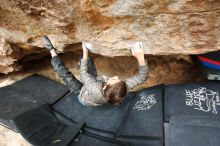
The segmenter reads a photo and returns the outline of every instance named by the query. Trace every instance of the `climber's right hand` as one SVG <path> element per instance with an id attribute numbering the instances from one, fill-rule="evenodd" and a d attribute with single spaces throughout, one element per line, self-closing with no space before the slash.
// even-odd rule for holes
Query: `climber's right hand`
<path id="1" fill-rule="evenodd" d="M 141 42 L 136 42 L 136 43 L 132 45 L 131 51 L 133 56 L 138 60 L 140 66 L 146 65 L 145 64 L 144 54 L 143 43 Z"/>
<path id="2" fill-rule="evenodd" d="M 88 48 L 86 47 L 84 42 L 82 42 L 83 55 L 83 59 L 88 59 Z"/>

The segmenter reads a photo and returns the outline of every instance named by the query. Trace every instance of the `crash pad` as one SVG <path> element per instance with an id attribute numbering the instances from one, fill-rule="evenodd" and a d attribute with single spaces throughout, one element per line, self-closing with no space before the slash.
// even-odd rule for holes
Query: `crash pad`
<path id="1" fill-rule="evenodd" d="M 165 87 L 164 108 L 165 122 L 169 122 L 170 117 L 177 115 L 186 115 L 203 116 L 216 117 L 220 117 L 220 82 L 216 81 L 206 81 L 208 82 L 190 83 L 180 84 L 166 85 Z"/>
<path id="2" fill-rule="evenodd" d="M 16 131 L 16 128 L 12 121 L 12 120 L 15 116 L 31 109 L 40 105 L 44 103 L 53 104 L 69 92 L 69 91 L 64 85 L 54 81 L 42 76 L 35 74 L 12 84 L 1 88 L 0 89 L 0 123 L 4 126 Z"/>
<path id="3" fill-rule="evenodd" d="M 121 104 L 116 106 L 108 104 L 102 106 L 92 107 L 88 107 L 84 106 L 79 102 L 76 94 L 72 92 L 68 95 L 52 106 L 54 109 L 70 119 L 75 122 L 86 122 L 86 127 L 90 128 L 90 133 L 94 133 L 99 136 L 104 137 L 111 140 L 116 140 L 134 145 L 143 146 L 149 145 L 154 146 L 163 146 L 163 108 L 162 104 L 163 98 L 163 93 L 164 85 L 159 85 L 149 88 L 140 91 L 129 93 L 126 98 Z M 99 146 L 98 144 L 95 145 Z"/>
<path id="4" fill-rule="evenodd" d="M 72 123 L 68 122 L 68 123 L 61 121 L 57 118 L 52 110 L 47 104 L 44 104 L 18 115 L 13 118 L 13 121 L 17 128 L 17 129 L 26 140 L 30 143 L 35 146 L 66 146 L 71 143 L 83 127 L 84 123 Z M 64 118 L 66 117 L 62 117 L 62 119 Z"/>
<path id="5" fill-rule="evenodd" d="M 77 95 L 75 92 L 70 93 L 55 103 L 50 105 L 50 107 L 44 104 L 38 106 L 16 116 L 12 120 L 23 137 L 33 145 L 48 146 L 59 146 L 63 145 L 74 146 L 83 146 L 87 145 L 96 146 L 144 146 L 148 145 L 155 146 L 163 146 L 164 141 L 163 138 L 163 105 L 162 107 L 164 85 L 160 85 L 138 91 L 129 93 L 124 102 L 117 106 L 106 104 L 102 106 L 92 107 L 83 106 L 78 100 Z"/>
<path id="6" fill-rule="evenodd" d="M 170 118 L 169 131 L 169 146 L 218 146 L 220 145 L 220 141 L 219 137 L 220 133 L 220 119 L 215 117 L 199 116 L 174 116 Z"/>

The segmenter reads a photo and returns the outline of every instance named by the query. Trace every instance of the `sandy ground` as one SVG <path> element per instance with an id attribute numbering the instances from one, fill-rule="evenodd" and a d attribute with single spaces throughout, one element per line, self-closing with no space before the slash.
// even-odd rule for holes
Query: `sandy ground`
<path id="1" fill-rule="evenodd" d="M 12 131 L 2 126 L 0 126 L 0 146 L 31 146 L 31 144 L 30 144 L 18 133 Z"/>
<path id="2" fill-rule="evenodd" d="M 145 56 L 148 60 L 149 66 L 149 77 L 147 81 L 136 89 L 144 88 L 158 84 L 165 83 L 165 84 L 176 83 L 181 83 L 199 81 L 204 80 L 199 69 L 194 64 L 189 61 L 187 57 L 177 56 L 160 56 L 156 57 L 152 56 Z M 104 74 L 110 76 L 117 74 L 120 78 L 126 78 L 135 74 L 138 72 L 138 68 L 137 63 L 135 59 L 131 57 L 120 57 L 110 58 L 99 56 L 94 57 L 99 74 Z M 34 73 L 37 73 L 57 81 L 63 83 L 59 78 L 59 76 L 55 73 L 50 64 L 50 57 L 46 57 L 37 61 L 29 62 L 24 65 L 23 71 L 12 73 L 8 75 L 0 75 L 0 87 L 8 85 L 16 81 L 24 78 Z M 0 146 L 31 146 L 19 134 L 0 126 Z M 79 78 L 79 71 L 76 67 L 76 65 L 80 56 L 79 54 L 68 53 L 61 55 L 67 67 L 69 67 L 70 71 L 74 74 Z"/>

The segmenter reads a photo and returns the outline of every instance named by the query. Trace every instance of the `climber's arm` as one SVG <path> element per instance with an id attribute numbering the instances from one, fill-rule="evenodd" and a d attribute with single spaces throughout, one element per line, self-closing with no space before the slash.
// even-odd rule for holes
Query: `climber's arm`
<path id="1" fill-rule="evenodd" d="M 96 79 L 95 77 L 88 73 L 88 49 L 85 47 L 84 42 L 82 46 L 83 50 L 83 59 L 81 60 L 80 71 L 80 79 L 84 86 L 87 90 L 88 92 L 92 94 L 98 90 L 99 89 L 99 85 L 100 85 Z"/>
<path id="2" fill-rule="evenodd" d="M 147 78 L 148 74 L 148 67 L 147 62 L 144 58 L 144 54 L 143 47 L 142 43 L 138 42 L 132 47 L 132 55 L 137 59 L 139 66 L 139 74 L 130 78 L 126 79 L 125 81 L 128 88 L 129 89 L 131 89 L 140 84 L 145 82 Z"/>

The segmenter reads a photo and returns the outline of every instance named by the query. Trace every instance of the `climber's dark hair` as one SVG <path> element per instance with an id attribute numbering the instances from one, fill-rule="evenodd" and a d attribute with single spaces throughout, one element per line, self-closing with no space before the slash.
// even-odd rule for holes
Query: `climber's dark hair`
<path id="1" fill-rule="evenodd" d="M 115 104 L 116 105 L 120 103 L 121 103 L 121 102 L 125 97 L 127 93 L 127 87 L 125 82 L 123 81 L 119 81 L 118 83 L 111 85 L 106 85 L 106 89 L 104 91 L 104 96 L 109 100 L 107 101 L 111 104 Z"/>

